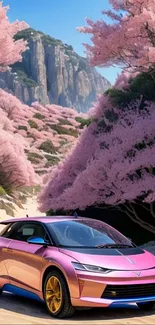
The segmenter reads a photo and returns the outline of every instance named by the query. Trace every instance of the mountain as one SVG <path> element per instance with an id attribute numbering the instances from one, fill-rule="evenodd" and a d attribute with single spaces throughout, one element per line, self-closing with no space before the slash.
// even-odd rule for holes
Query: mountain
<path id="1" fill-rule="evenodd" d="M 9 71 L 0 73 L 0 88 L 4 89 L 12 93 L 24 103 L 30 105 L 37 100 L 41 104 L 54 104 L 66 107 L 74 107 L 79 112 L 86 112 L 91 106 L 94 101 L 96 101 L 97 95 L 103 93 L 111 86 L 109 82 L 97 72 L 94 68 L 90 67 L 88 61 L 74 52 L 72 46 L 62 43 L 62 41 L 58 40 L 33 29 L 28 29 L 17 34 L 15 39 L 19 39 L 23 38 L 28 41 L 29 49 L 24 53 L 22 62 L 14 64 Z"/>

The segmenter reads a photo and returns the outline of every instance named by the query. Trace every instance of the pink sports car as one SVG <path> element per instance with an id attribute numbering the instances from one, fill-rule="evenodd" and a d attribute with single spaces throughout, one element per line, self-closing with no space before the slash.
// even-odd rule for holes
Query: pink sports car
<path id="1" fill-rule="evenodd" d="M 74 216 L 76 217 L 42 217 L 13 219 L 0 223 L 6 225 L 0 236 L 0 283 L 1 293 L 5 291 L 44 301 L 49 312 L 54 317 L 62 318 L 72 316 L 77 307 L 87 308 L 98 307 L 107 307 L 113 304 L 135 303 L 142 309 L 150 310 L 153 306 L 155 301 L 155 257 L 148 252 L 135 246 L 132 242 L 110 226 L 100 221 Z"/>

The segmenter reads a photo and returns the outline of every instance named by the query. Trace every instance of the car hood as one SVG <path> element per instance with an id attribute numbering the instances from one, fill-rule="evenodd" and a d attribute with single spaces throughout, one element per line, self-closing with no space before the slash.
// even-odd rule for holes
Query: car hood
<path id="1" fill-rule="evenodd" d="M 76 248 L 74 249 L 59 249 L 62 253 L 71 257 L 75 260 L 81 263 L 86 264 L 99 266 L 115 270 L 142 270 L 149 269 L 155 267 L 155 256 L 150 253 L 139 248 L 119 249 L 120 250 L 112 249 L 90 249 Z"/>

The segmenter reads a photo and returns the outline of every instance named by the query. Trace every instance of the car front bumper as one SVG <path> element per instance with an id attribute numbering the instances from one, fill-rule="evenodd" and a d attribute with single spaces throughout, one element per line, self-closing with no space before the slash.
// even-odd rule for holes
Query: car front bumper
<path id="1" fill-rule="evenodd" d="M 73 298 L 71 300 L 72 305 L 76 307 L 93 307 L 91 308 L 98 307 L 109 307 L 113 305 L 118 306 L 126 304 L 135 303 L 143 303 L 155 301 L 155 294 L 153 297 L 137 298 L 124 299 L 120 299 L 114 300 L 97 298 L 85 297 L 80 297 L 79 299 Z"/>
<path id="2" fill-rule="evenodd" d="M 145 303 L 151 301 L 155 301 L 155 269 L 148 270 L 142 271 L 139 277 L 136 272 L 130 271 L 116 271 L 104 275 L 87 272 L 76 271 L 77 280 L 79 288 L 79 296 L 71 296 L 71 302 L 73 306 L 80 307 L 108 307 L 112 305 L 117 305 L 131 303 Z M 108 294 L 106 294 L 106 288 L 108 288 Z M 113 286 L 116 289 L 113 291 Z M 109 288 L 112 288 L 111 292 Z"/>

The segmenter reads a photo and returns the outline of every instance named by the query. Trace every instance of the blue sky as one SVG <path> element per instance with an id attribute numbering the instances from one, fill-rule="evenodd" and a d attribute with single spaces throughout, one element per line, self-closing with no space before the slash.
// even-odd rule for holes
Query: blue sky
<path id="1" fill-rule="evenodd" d="M 8 14 L 10 21 L 13 21 L 17 19 L 26 21 L 32 28 L 39 30 L 56 38 L 60 39 L 64 42 L 73 46 L 74 50 L 81 55 L 84 55 L 84 48 L 82 43 L 91 41 L 88 35 L 82 34 L 76 31 L 76 27 L 85 25 L 85 18 L 86 16 L 95 20 L 96 20 L 102 17 L 101 12 L 104 9 L 109 9 L 109 4 L 108 0 L 41 0 L 4 0 L 3 3 L 5 5 L 9 5 L 10 7 Z M 109 80 L 113 83 L 118 73 L 118 69 L 111 68 L 99 69 L 99 71 Z"/>

